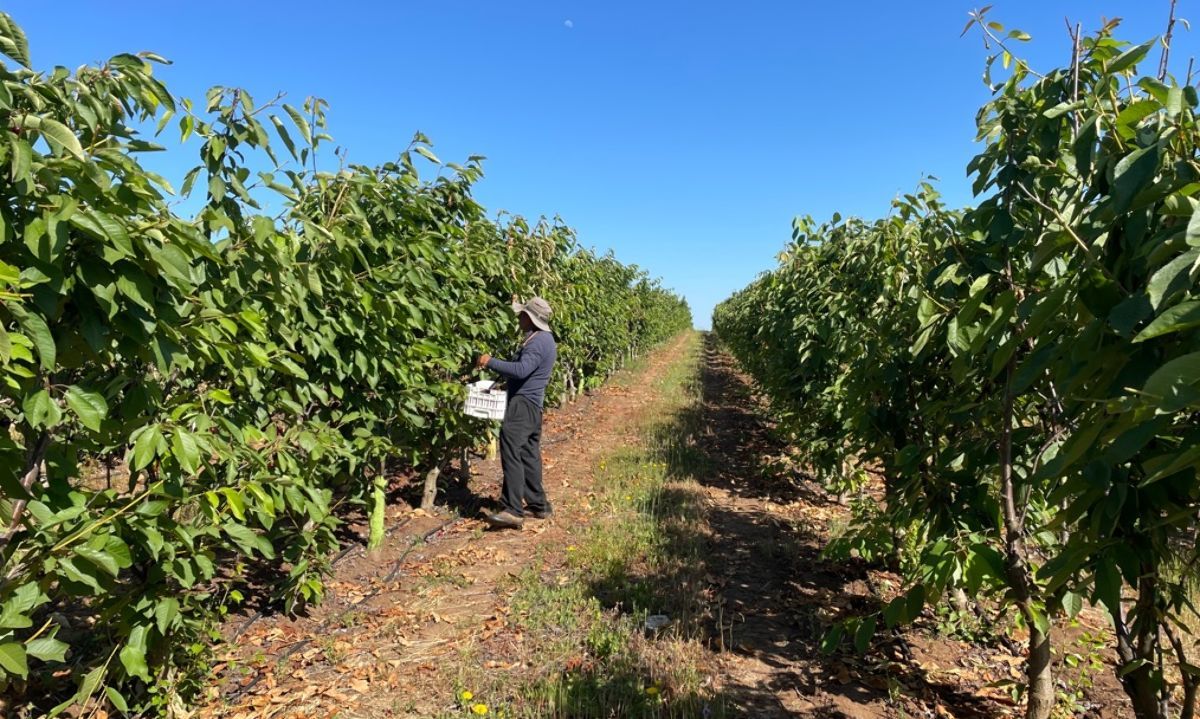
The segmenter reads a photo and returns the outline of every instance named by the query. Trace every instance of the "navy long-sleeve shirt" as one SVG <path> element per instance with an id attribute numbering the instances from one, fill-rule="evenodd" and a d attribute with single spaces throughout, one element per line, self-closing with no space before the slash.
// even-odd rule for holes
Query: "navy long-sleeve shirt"
<path id="1" fill-rule="evenodd" d="M 510 362 L 491 358 L 486 366 L 506 378 L 509 397 L 520 396 L 525 397 L 534 402 L 539 408 L 543 406 L 544 393 L 549 382 L 557 351 L 552 333 L 545 331 L 536 331 L 523 345 L 516 357 Z"/>

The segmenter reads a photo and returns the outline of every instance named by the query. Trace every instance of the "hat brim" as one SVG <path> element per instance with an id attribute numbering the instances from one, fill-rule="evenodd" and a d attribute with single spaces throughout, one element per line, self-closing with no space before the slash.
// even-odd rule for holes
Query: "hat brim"
<path id="1" fill-rule="evenodd" d="M 519 315 L 523 313 L 530 318 L 530 321 L 538 328 L 544 331 L 551 331 L 549 324 L 546 320 L 527 310 L 525 304 L 513 303 L 513 311 Z"/>

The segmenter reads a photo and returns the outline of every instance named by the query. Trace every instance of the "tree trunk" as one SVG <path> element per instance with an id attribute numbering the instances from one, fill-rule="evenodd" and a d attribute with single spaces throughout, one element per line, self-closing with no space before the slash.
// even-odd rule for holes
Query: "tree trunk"
<path id="1" fill-rule="evenodd" d="M 1118 678 L 1131 702 L 1136 719 L 1167 719 L 1167 711 L 1160 701 L 1159 682 L 1154 676 L 1157 653 L 1157 625 L 1153 617 L 1154 595 L 1156 588 L 1152 577 L 1145 576 L 1138 582 L 1138 596 L 1134 608 L 1135 620 L 1131 628 L 1119 605 L 1111 611 L 1116 634 L 1119 663 L 1117 667 Z M 1140 666 L 1121 675 L 1124 667 L 1140 661 Z"/>
<path id="2" fill-rule="evenodd" d="M 1029 655 L 1027 659 L 1026 677 L 1028 684 L 1028 702 L 1026 714 L 1027 719 L 1043 719 L 1050 716 L 1055 706 L 1056 698 L 1051 667 L 1052 656 L 1049 632 L 1044 632 L 1035 624 L 1030 624 Z"/>
<path id="3" fill-rule="evenodd" d="M 421 505 L 422 510 L 429 511 L 434 509 L 437 490 L 437 481 L 440 475 L 441 470 L 440 465 L 436 465 L 430 469 L 425 478 L 424 489 Z"/>
<path id="4" fill-rule="evenodd" d="M 1183 642 L 1175 628 L 1169 623 L 1164 623 L 1163 630 L 1175 654 L 1176 662 L 1180 672 L 1183 689 L 1183 698 L 1179 715 L 1180 719 L 1192 719 L 1195 715 L 1197 692 L 1200 687 L 1200 678 L 1184 669 L 1184 665 L 1190 662 Z"/>
<path id="5" fill-rule="evenodd" d="M 1012 392 L 1013 364 L 1011 359 L 1006 370 L 999 449 L 1000 473 L 1005 533 L 1006 574 L 1014 599 L 1029 630 L 1029 651 L 1026 663 L 1027 696 L 1026 719 L 1048 719 L 1055 705 L 1055 693 L 1051 668 L 1051 649 L 1048 617 L 1036 608 L 1034 600 L 1035 586 L 1031 575 L 1024 537 L 1023 513 L 1018 511 L 1012 469 L 1012 433 L 1014 397 Z"/>
<path id="6" fill-rule="evenodd" d="M 385 462 L 381 459 L 378 473 L 374 479 L 373 483 L 372 504 L 369 519 L 369 533 L 367 545 L 368 549 L 375 549 L 381 545 L 385 536 L 385 520 L 387 479 L 385 472 Z"/>
<path id="7" fill-rule="evenodd" d="M 27 455 L 24 474 L 21 480 L 21 486 L 28 494 L 31 490 L 34 482 L 41 474 L 42 464 L 49 441 L 49 432 L 42 432 Z M 24 497 L 14 502 L 6 530 L 0 537 L 0 552 L 2 552 L 18 530 L 28 500 Z"/>

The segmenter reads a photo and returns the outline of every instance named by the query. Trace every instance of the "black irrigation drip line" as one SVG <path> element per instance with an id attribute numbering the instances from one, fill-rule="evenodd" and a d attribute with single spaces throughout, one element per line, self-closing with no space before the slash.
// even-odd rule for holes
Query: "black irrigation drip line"
<path id="1" fill-rule="evenodd" d="M 243 623 L 231 636 L 231 640 L 236 640 L 243 634 L 257 621 L 265 615 L 266 609 L 265 607 L 256 612 Z M 364 549 L 362 544 L 352 544 L 343 549 L 330 563 L 330 569 L 334 568 L 341 561 L 353 552 Z M 392 531 L 397 531 L 405 526 L 411 521 L 411 516 L 398 524 Z"/>
<path id="2" fill-rule="evenodd" d="M 414 536 L 409 545 L 393 563 L 387 576 L 368 594 L 350 606 L 355 609 L 378 595 L 386 585 L 392 582 L 398 573 L 403 562 L 412 551 L 420 544 L 427 544 L 434 535 L 449 527 L 462 521 L 462 516 L 444 521 L 421 536 L 419 541 Z M 311 637 L 293 643 L 275 660 L 276 664 L 284 662 L 297 652 L 311 644 L 313 640 Z M 225 696 L 227 701 L 235 700 L 253 689 L 265 675 L 260 671 L 252 681 Z M 324 635 L 331 625 L 331 620 L 326 620 L 316 630 L 316 634 Z M 361 545 L 355 545 L 342 552 L 331 564 L 331 567 L 353 549 L 361 548 Z M 238 632 L 235 638 L 243 632 L 261 615 L 261 610 L 257 616 L 251 618 Z M 404 527 L 412 518 L 408 518 L 394 529 Z"/>

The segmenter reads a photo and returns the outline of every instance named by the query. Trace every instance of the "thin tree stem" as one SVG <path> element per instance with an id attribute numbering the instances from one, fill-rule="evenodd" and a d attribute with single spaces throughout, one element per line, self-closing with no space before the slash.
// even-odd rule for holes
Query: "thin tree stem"
<path id="1" fill-rule="evenodd" d="M 1158 79 L 1161 81 L 1165 80 L 1169 63 L 1170 47 L 1173 35 L 1173 31 L 1176 21 L 1176 13 L 1177 0 L 1171 0 L 1169 16 L 1166 33 L 1163 38 L 1163 48 L 1160 57 Z"/>

